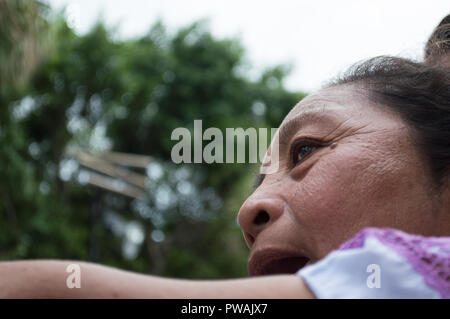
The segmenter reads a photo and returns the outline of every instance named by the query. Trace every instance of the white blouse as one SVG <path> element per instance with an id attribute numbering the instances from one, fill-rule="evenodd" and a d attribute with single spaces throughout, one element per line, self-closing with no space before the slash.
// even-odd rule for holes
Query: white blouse
<path id="1" fill-rule="evenodd" d="M 298 271 L 298 275 L 302 277 L 317 298 L 450 298 L 450 237 L 424 237 L 407 234 L 398 230 L 386 229 L 367 228 L 337 250 L 330 253 L 323 259 Z"/>

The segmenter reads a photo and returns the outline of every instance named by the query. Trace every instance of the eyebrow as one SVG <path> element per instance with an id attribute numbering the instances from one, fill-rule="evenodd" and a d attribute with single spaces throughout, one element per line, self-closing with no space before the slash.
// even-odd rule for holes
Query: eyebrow
<path id="1" fill-rule="evenodd" d="M 301 113 L 285 123 L 279 130 L 279 144 L 287 144 L 284 141 L 288 140 L 294 133 L 298 131 L 298 129 L 308 123 L 316 123 L 333 122 L 335 121 L 334 117 L 329 114 L 325 112 L 326 108 L 314 108 L 314 109 L 307 111 Z"/>

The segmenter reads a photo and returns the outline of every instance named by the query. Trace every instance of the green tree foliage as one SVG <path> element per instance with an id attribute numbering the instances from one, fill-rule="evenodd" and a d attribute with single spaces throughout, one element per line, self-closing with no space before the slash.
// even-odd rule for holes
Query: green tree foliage
<path id="1" fill-rule="evenodd" d="M 162 23 L 156 23 L 147 34 L 138 39 L 114 40 L 113 33 L 99 23 L 86 35 L 77 35 L 59 18 L 49 22 L 46 31 L 51 37 L 52 45 L 26 87 L 18 89 L 10 84 L 1 96 L 0 148 L 0 259 L 54 258 L 90 260 L 127 269 L 168 276 L 191 278 L 217 278 L 245 276 L 247 251 L 235 219 L 240 205 L 250 193 L 257 166 L 246 164 L 191 164 L 175 165 L 170 158 L 171 147 L 176 143 L 170 139 L 172 130 L 178 127 L 192 128 L 194 119 L 203 119 L 203 127 L 217 127 L 223 130 L 227 127 L 277 127 L 289 110 L 304 95 L 285 91 L 282 81 L 288 71 L 282 66 L 265 71 L 257 81 L 245 77 L 244 50 L 237 40 L 214 38 L 203 24 L 196 24 L 169 36 Z M 83 169 L 66 154 L 82 149 L 94 152 L 105 150 L 150 155 L 154 160 L 147 170 L 150 179 L 147 200 L 134 200 L 94 188 L 83 181 Z M 2 27 L 9 22 L 2 17 Z M 3 58 L 0 62 L 3 68 L 7 60 Z"/>
<path id="2" fill-rule="evenodd" d="M 14 0 L 0 0 L 0 69 L 0 91 L 5 94 L 5 88 L 11 85 L 10 80 L 15 85 L 23 84 L 29 76 L 37 63 L 39 55 L 43 48 L 42 44 L 44 31 L 46 27 L 46 23 L 42 16 L 46 8 L 40 1 Z"/>

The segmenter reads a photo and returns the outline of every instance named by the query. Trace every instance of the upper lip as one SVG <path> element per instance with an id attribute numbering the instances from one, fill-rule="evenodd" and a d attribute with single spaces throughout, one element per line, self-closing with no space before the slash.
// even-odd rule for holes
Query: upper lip
<path id="1" fill-rule="evenodd" d="M 251 255 L 248 262 L 248 271 L 250 276 L 256 276 L 286 273 L 294 273 L 306 265 L 311 259 L 302 252 L 272 248 L 267 248 L 265 249 L 259 249 L 254 251 Z"/>

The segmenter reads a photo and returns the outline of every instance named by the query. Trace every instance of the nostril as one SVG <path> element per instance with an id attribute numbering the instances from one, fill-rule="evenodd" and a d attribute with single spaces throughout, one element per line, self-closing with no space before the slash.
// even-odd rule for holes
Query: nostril
<path id="1" fill-rule="evenodd" d="M 262 210 L 257 214 L 257 215 L 253 221 L 253 222 L 255 225 L 259 225 L 267 223 L 270 219 L 270 217 L 268 213 L 266 211 Z"/>

